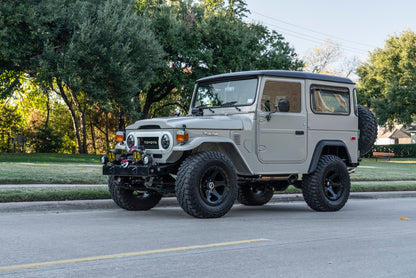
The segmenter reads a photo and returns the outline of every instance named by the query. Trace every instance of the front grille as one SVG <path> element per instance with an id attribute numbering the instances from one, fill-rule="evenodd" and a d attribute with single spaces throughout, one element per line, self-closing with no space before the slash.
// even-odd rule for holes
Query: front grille
<path id="1" fill-rule="evenodd" d="M 142 146 L 146 149 L 159 149 L 159 138 L 157 137 L 139 137 L 138 140 L 140 142 L 140 146 Z"/>

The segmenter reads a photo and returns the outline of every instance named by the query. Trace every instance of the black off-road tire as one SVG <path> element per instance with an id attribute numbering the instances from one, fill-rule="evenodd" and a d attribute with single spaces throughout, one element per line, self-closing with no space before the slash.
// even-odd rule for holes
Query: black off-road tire
<path id="1" fill-rule="evenodd" d="M 368 108 L 358 104 L 358 112 L 359 122 L 358 122 L 360 133 L 359 140 L 359 144 L 360 156 L 363 156 L 369 152 L 372 148 L 374 144 L 377 137 L 377 121 L 374 115 Z"/>
<path id="2" fill-rule="evenodd" d="M 302 192 L 305 200 L 309 207 L 317 211 L 338 211 L 345 205 L 348 199 L 350 191 L 350 178 L 348 170 L 344 162 L 339 157 L 332 155 L 324 155 L 319 160 L 317 168 L 313 173 L 303 176 Z"/>
<path id="3" fill-rule="evenodd" d="M 143 210 L 148 210 L 152 208 L 158 204 L 162 197 L 162 195 L 154 191 L 135 191 L 121 187 L 120 188 L 119 183 L 128 182 L 125 177 L 118 178 L 110 175 L 109 182 L 109 189 L 110 195 L 115 203 L 121 208 L 128 210 L 132 210 L 136 211 Z"/>
<path id="4" fill-rule="evenodd" d="M 118 183 L 122 181 L 122 179 L 121 177 L 109 176 L 108 181 L 108 187 L 110 195 L 110 196 L 115 203 L 119 206 L 121 206 L 120 205 L 117 198 L 115 197 L 117 197 L 114 190 L 115 190 L 115 188 L 118 184 Z"/>
<path id="5" fill-rule="evenodd" d="M 184 160 L 178 171 L 175 187 L 176 196 L 180 205 L 187 214 L 199 218 L 216 218 L 225 215 L 232 207 L 237 197 L 238 189 L 236 172 L 232 163 L 227 157 L 220 153 L 216 152 L 201 152 L 193 155 Z"/>
<path id="6" fill-rule="evenodd" d="M 274 194 L 274 189 L 264 184 L 250 184 L 244 183 L 239 185 L 238 196 L 237 198 L 240 203 L 247 206 L 262 206 L 270 201 Z"/>

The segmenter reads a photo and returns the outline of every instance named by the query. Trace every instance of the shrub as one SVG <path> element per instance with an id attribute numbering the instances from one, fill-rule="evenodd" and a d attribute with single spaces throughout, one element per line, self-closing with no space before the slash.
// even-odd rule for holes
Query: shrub
<path id="1" fill-rule="evenodd" d="M 366 156 L 369 157 L 373 157 L 372 153 L 375 152 L 381 152 L 394 153 L 395 157 L 408 158 L 415 158 L 416 156 L 416 144 L 396 144 L 392 145 L 377 145 L 373 146 L 372 151 Z"/>

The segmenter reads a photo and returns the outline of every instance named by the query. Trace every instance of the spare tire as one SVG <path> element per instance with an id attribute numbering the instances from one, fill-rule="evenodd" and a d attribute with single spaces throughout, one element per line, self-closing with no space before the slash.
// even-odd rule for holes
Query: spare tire
<path id="1" fill-rule="evenodd" d="M 369 152 L 372 148 L 374 144 L 377 137 L 377 121 L 374 115 L 368 108 L 358 104 L 358 119 L 359 117 L 358 124 L 360 133 L 359 140 L 359 146 L 360 156 L 363 156 Z"/>

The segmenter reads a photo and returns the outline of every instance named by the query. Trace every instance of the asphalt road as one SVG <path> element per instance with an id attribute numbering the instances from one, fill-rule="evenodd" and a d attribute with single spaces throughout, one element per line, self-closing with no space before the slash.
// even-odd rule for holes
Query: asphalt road
<path id="1" fill-rule="evenodd" d="M 291 202 L 277 203 L 255 208 L 236 205 L 225 217 L 217 219 L 194 219 L 177 207 L 158 207 L 146 212 L 131 212 L 118 209 L 92 210 L 57 210 L 28 212 L 0 213 L 0 277 L 241 277 L 416 277 L 416 198 L 397 198 L 393 199 L 351 199 L 343 210 L 333 213 L 320 213 L 310 210 L 304 202 Z"/>

